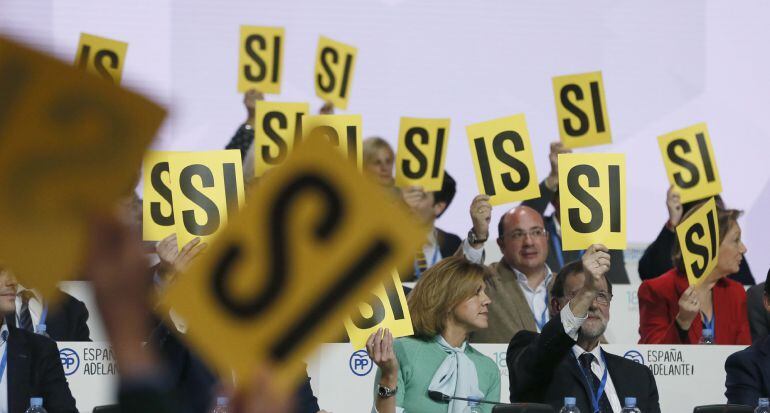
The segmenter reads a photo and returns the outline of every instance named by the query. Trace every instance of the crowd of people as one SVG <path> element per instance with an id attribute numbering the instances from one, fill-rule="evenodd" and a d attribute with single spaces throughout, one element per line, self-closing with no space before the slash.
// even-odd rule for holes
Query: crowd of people
<path id="1" fill-rule="evenodd" d="M 508 210 L 498 218 L 496 243 L 503 257 L 497 262 L 486 264 L 486 248 L 491 248 L 492 207 L 486 194 L 474 197 L 469 209 L 470 230 L 461 237 L 438 228 L 435 221 L 453 204 L 457 182 L 446 172 L 439 191 L 425 191 L 419 187 L 395 188 L 393 176 L 395 153 L 386 140 L 374 136 L 363 141 L 364 173 L 400 200 L 429 228 L 422 248 L 415 253 L 412 271 L 401 275 L 403 280 L 416 282 L 407 297 L 415 336 L 394 339 L 390 331 L 380 329 L 366 342 L 366 351 L 378 367 L 374 384 L 372 412 L 467 412 L 468 402 L 456 398 L 499 402 L 501 381 L 498 366 L 470 343 L 508 343 L 506 358 L 511 402 L 543 403 L 559 409 L 568 395 L 583 412 L 620 412 L 624 398 L 633 396 L 644 413 L 661 411 L 655 378 L 647 367 L 603 350 L 604 334 L 609 322 L 613 284 L 629 284 L 623 252 L 596 244 L 584 251 L 562 251 L 557 155 L 570 152 L 559 143 L 550 144 L 550 173 L 540 184 L 541 196 Z M 135 197 L 118 217 L 93 217 L 90 242 L 81 277 L 90 281 L 120 368 L 120 412 L 208 412 L 218 396 L 229 395 L 233 412 L 322 412 L 307 376 L 292 397 L 284 397 L 271 385 L 269 366 L 256 367 L 253 381 L 237 392 L 184 343 L 185 324 L 172 313 L 156 316 L 150 297 L 173 282 L 207 246 L 196 239 L 178 250 L 175 235 L 149 246 L 140 241 L 141 202 Z M 676 226 L 699 208 L 703 202 L 683 204 L 672 187 L 665 196 L 670 219 L 639 261 L 639 344 L 699 344 L 708 331 L 714 344 L 737 344 L 751 346 L 727 359 L 726 367 L 727 401 L 755 406 L 759 398 L 770 396 L 770 338 L 770 291 L 764 282 L 745 291 L 743 286 L 755 284 L 744 254 L 738 210 L 730 209 L 717 196 L 720 246 L 717 267 L 696 287 L 689 286 L 675 233 Z M 0 350 L 8 355 L 0 372 L 0 412 L 23 413 L 31 396 L 42 396 L 48 413 L 76 412 L 75 402 L 67 385 L 54 341 L 90 341 L 85 304 L 66 294 L 50 309 L 39 293 L 19 284 L 9 270 L 0 267 L 0 309 L 3 313 Z M 252 127 L 255 104 L 263 96 L 252 90 L 243 97 L 248 116 L 226 147 L 241 150 L 247 185 L 253 185 L 254 132 Z M 148 246 L 160 261 L 150 266 L 146 259 Z M 321 113 L 333 113 L 333 106 L 326 104 Z M 480 411 L 491 412 L 490 404 L 481 404 Z M 545 216 L 550 204 L 555 212 Z"/>

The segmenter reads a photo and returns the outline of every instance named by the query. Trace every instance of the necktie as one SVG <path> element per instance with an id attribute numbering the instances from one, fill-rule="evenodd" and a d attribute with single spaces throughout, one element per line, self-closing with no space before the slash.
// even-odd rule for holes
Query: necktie
<path id="1" fill-rule="evenodd" d="M 595 375 L 591 369 L 591 364 L 595 358 L 593 354 L 589 353 L 584 353 L 579 358 L 579 362 L 583 371 L 583 373 L 589 384 L 590 390 L 593 394 L 595 396 L 600 384 L 600 379 Z M 605 390 L 599 400 L 599 413 L 612 413 L 613 411 L 608 399 Z"/>
<path id="2" fill-rule="evenodd" d="M 19 327 L 30 332 L 34 332 L 31 314 L 29 310 L 29 302 L 33 295 L 30 291 L 26 290 L 19 293 L 22 299 L 22 303 L 21 308 L 19 314 Z"/>
<path id="3" fill-rule="evenodd" d="M 415 259 L 415 263 L 416 267 L 418 270 L 419 274 L 416 275 L 421 275 L 428 268 L 426 255 L 422 249 L 420 249 L 417 253 Z"/>

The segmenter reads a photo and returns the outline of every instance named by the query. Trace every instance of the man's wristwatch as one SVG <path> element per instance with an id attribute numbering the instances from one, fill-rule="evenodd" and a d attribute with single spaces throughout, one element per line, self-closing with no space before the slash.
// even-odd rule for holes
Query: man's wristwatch
<path id="1" fill-rule="evenodd" d="M 389 388 L 380 384 L 379 386 L 378 384 L 378 396 L 382 398 L 389 398 L 396 394 L 398 389 L 397 387 L 392 389 Z"/>
<path id="2" fill-rule="evenodd" d="M 477 235 L 473 232 L 472 228 L 468 233 L 467 238 L 469 243 L 471 244 L 475 244 L 482 243 L 487 241 L 488 237 L 486 238 L 481 239 L 477 237 Z"/>

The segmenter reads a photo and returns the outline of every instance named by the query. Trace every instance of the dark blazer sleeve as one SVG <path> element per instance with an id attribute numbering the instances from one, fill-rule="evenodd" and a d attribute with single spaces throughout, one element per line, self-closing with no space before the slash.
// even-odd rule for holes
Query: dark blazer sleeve
<path id="1" fill-rule="evenodd" d="M 296 406 L 295 413 L 316 413 L 320 410 L 317 399 L 313 392 L 310 382 L 310 378 L 306 375 L 304 380 L 298 389 L 295 395 L 296 401 Z"/>
<path id="2" fill-rule="evenodd" d="M 655 378 L 651 370 L 645 366 L 645 368 L 649 384 L 648 383 L 649 393 L 647 399 L 647 406 L 645 411 L 651 413 L 660 413 L 661 411 L 659 401 L 659 395 Z"/>
<path id="3" fill-rule="evenodd" d="M 540 393 L 546 389 L 557 366 L 565 355 L 575 343 L 564 331 L 560 318 L 558 316 L 551 319 L 544 327 L 541 334 L 525 330 L 519 331 L 512 339 L 507 349 L 506 358 L 509 374 L 510 398 L 512 402 L 540 399 Z"/>
<path id="4" fill-rule="evenodd" d="M 91 341 L 90 336 L 90 331 L 87 323 L 89 316 L 89 311 L 83 302 L 76 299 L 73 305 L 72 315 L 73 319 L 73 333 L 72 335 L 73 341 Z"/>
<path id="5" fill-rule="evenodd" d="M 763 303 L 764 288 L 765 284 L 761 283 L 748 289 L 747 294 L 747 308 L 752 340 L 754 342 L 768 335 L 768 316 Z"/>
<path id="6" fill-rule="evenodd" d="M 655 240 L 647 247 L 639 261 L 638 266 L 638 270 L 641 280 L 645 280 L 657 277 L 669 270 L 673 266 L 671 257 L 676 235 L 665 226 L 664 226 Z"/>
<path id="7" fill-rule="evenodd" d="M 75 400 L 72 395 L 65 377 L 58 350 L 55 342 L 47 338 L 38 336 L 32 339 L 35 346 L 39 348 L 37 356 L 36 369 L 31 373 L 37 376 L 37 388 L 33 389 L 44 398 L 44 407 L 50 413 L 78 413 Z"/>
<path id="8" fill-rule="evenodd" d="M 548 206 L 555 197 L 555 192 L 550 190 L 545 184 L 545 180 L 542 180 L 539 185 L 541 197 L 537 198 L 526 200 L 521 203 L 521 205 L 527 206 L 535 210 L 543 215 Z"/>
<path id="9" fill-rule="evenodd" d="M 458 236 L 454 234 L 446 232 L 442 230 L 437 228 L 437 241 L 442 258 L 450 257 L 456 254 L 461 249 L 462 239 Z"/>
<path id="10" fill-rule="evenodd" d="M 630 282 L 626 269 L 625 264 L 624 254 L 623 250 L 610 250 L 611 265 L 610 270 L 607 275 L 611 283 L 616 284 L 629 284 Z"/>
<path id="11" fill-rule="evenodd" d="M 756 406 L 759 398 L 767 396 L 761 394 L 761 389 L 759 385 L 761 378 L 761 373 L 751 360 L 750 353 L 746 351 L 740 351 L 729 356 L 725 362 L 726 380 L 726 390 L 725 395 L 729 403 L 734 404 L 741 404 L 751 406 Z"/>

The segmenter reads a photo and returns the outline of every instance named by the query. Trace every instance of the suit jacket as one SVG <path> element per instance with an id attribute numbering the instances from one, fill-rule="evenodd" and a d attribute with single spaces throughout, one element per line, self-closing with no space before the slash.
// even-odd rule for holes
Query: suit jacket
<path id="1" fill-rule="evenodd" d="M 88 310 L 83 302 L 66 293 L 60 291 L 61 294 L 60 301 L 55 307 L 49 309 L 46 321 L 47 334 L 55 341 L 91 341 L 90 336 L 90 331 L 87 323 L 89 316 Z M 16 314 L 6 316 L 6 320 L 11 325 L 16 326 Z"/>
<path id="2" fill-rule="evenodd" d="M 516 276 L 505 262 L 501 261 L 488 265 L 493 275 L 488 283 L 486 292 L 492 301 L 488 308 L 488 328 L 474 332 L 471 336 L 471 341 L 478 343 L 508 343 L 515 334 L 522 330 L 537 331 L 534 315 L 518 282 Z"/>
<path id="3" fill-rule="evenodd" d="M 557 411 L 562 407 L 564 397 L 571 396 L 576 398 L 577 406 L 582 412 L 592 412 L 589 386 L 574 357 L 570 354 L 576 342 L 565 333 L 560 317 L 556 316 L 546 323 L 541 334 L 529 331 L 521 331 L 514 336 L 508 347 L 506 358 L 509 374 L 511 402 L 545 403 L 550 405 Z M 603 351 L 605 357 L 607 370 L 621 402 L 627 397 L 636 397 L 639 409 L 646 413 L 660 413 L 658 392 L 654 376 L 648 367 L 626 359 Z"/>
<path id="4" fill-rule="evenodd" d="M 556 229 L 554 214 L 543 217 L 545 229 L 549 232 L 549 251 L 546 263 L 554 273 L 558 273 L 562 266 L 558 258 L 558 254 L 562 244 L 561 237 Z M 607 277 L 612 284 L 628 284 L 630 281 L 625 266 L 624 254 L 622 250 L 610 250 L 610 270 L 607 274 Z M 544 180 L 540 184 L 541 197 L 524 201 L 523 200 L 522 205 L 528 206 L 536 210 L 542 215 L 555 196 L 555 192 L 550 190 L 545 184 Z M 563 264 L 580 259 L 582 255 L 582 251 L 562 251 Z"/>
<path id="5" fill-rule="evenodd" d="M 641 280 L 651 279 L 659 276 L 666 272 L 673 267 L 672 254 L 676 239 L 675 233 L 664 226 L 657 237 L 645 250 L 638 264 L 638 270 Z M 755 281 L 744 256 L 741 262 L 739 271 L 735 274 L 731 274 L 729 278 L 745 285 L 754 285 Z"/>
<path id="6" fill-rule="evenodd" d="M 656 278 L 644 281 L 639 287 L 638 294 L 640 317 L 640 344 L 698 344 L 702 335 L 702 320 L 699 313 L 688 331 L 681 331 L 675 320 L 679 310 L 678 301 L 682 293 L 687 289 L 689 284 L 686 276 L 673 268 L 666 273 Z M 746 295 L 742 285 L 735 281 L 724 278 L 716 283 L 712 290 L 714 327 L 715 344 L 751 344 L 746 306 Z"/>
<path id="7" fill-rule="evenodd" d="M 9 398 L 8 403 L 10 413 L 24 413 L 29 406 L 31 397 L 44 397 L 44 406 L 48 413 L 77 413 L 75 400 L 72 396 L 65 377 L 56 343 L 50 339 L 9 325 L 7 373 Z"/>
<path id="8" fill-rule="evenodd" d="M 439 247 L 439 251 L 443 259 L 444 258 L 451 257 L 460 249 L 462 242 L 459 236 L 444 231 L 436 227 L 436 240 Z M 402 281 L 414 281 L 416 277 L 413 270 L 408 273 L 402 274 Z"/>
<path id="9" fill-rule="evenodd" d="M 757 406 L 759 397 L 770 397 L 770 337 L 764 337 L 745 349 L 730 355 L 725 362 L 726 378 L 726 390 L 725 395 L 729 403 Z"/>
<path id="10" fill-rule="evenodd" d="M 770 331 L 770 315 L 766 310 L 764 306 L 763 301 L 765 281 L 749 288 L 746 293 L 747 299 L 747 308 L 752 341 L 755 342 L 767 336 Z"/>

